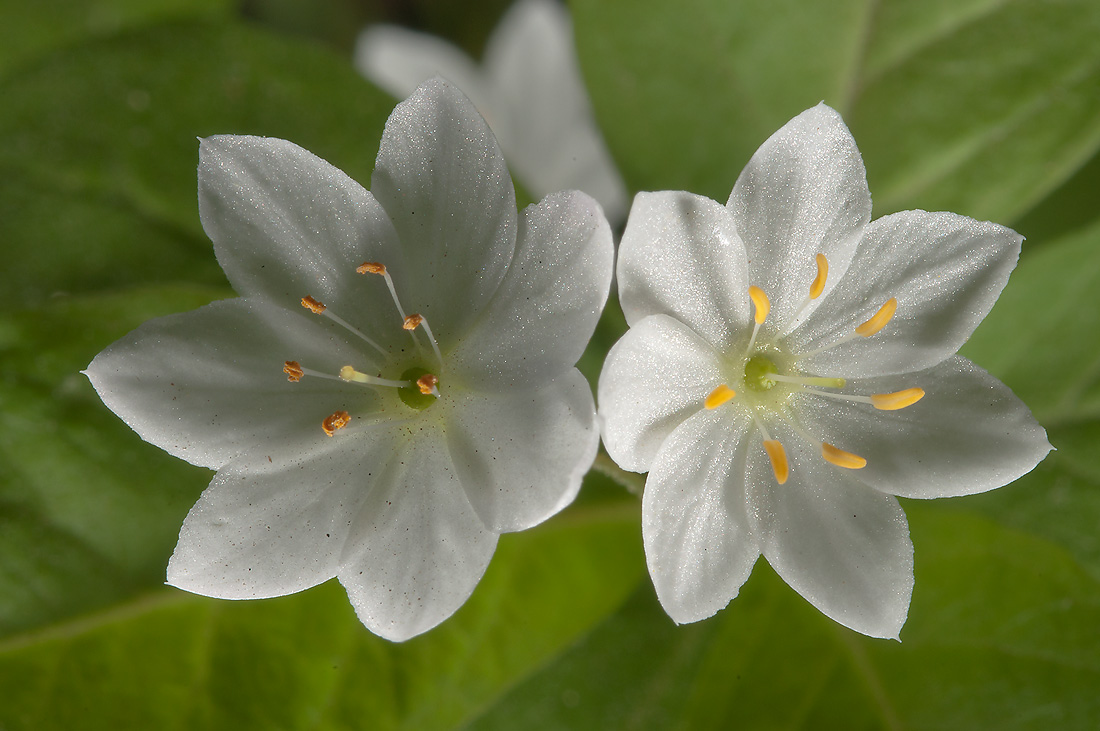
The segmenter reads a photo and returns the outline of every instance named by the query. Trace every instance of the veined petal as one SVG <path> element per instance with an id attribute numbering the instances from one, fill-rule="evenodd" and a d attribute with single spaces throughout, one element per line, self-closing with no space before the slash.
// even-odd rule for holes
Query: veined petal
<path id="1" fill-rule="evenodd" d="M 225 599 L 250 599 L 280 596 L 303 590 L 336 576 L 351 521 L 397 440 L 386 434 L 390 430 L 374 427 L 367 438 L 348 441 L 344 435 L 327 443 L 324 450 L 305 458 L 295 453 L 253 453 L 222 468 L 188 514 L 167 570 L 167 583 L 193 593 Z"/>
<path id="2" fill-rule="evenodd" d="M 805 360 L 805 368 L 825 373 L 841 372 L 850 377 L 877 376 L 921 370 L 941 362 L 958 350 L 995 303 L 1018 259 L 1023 237 L 1008 228 L 954 214 L 907 211 L 877 219 L 869 225 L 845 276 L 801 328 L 791 335 L 792 349 L 807 351 L 830 344 L 866 320 L 890 297 L 898 299 L 897 312 L 884 329 L 874 335 L 844 343 Z"/>
<path id="3" fill-rule="evenodd" d="M 408 99 L 397 105 L 386 123 L 372 180 L 372 193 L 389 215 L 401 241 L 406 271 L 391 267 L 406 309 L 425 315 L 444 350 L 465 334 L 498 287 L 513 256 L 516 244 L 517 213 L 514 190 L 499 147 L 485 123 L 469 100 L 452 85 L 436 77 L 422 85 Z"/>
<path id="4" fill-rule="evenodd" d="M 371 193 L 332 165 L 288 141 L 270 138 L 239 136 L 218 136 L 204 139 L 200 146 L 199 183 L 199 209 L 203 227 L 213 242 L 218 260 L 238 295 L 267 299 L 292 309 L 308 294 L 340 312 L 384 313 L 361 319 L 361 329 L 382 343 L 399 338 L 394 325 L 401 324 L 385 287 L 369 286 L 354 270 L 365 260 L 390 262 L 400 270 L 402 254 L 391 222 Z"/>
<path id="5" fill-rule="evenodd" d="M 463 91 L 487 121 L 492 117 L 490 98 L 481 71 L 472 59 L 456 46 L 438 37 L 394 25 L 379 24 L 367 27 L 358 37 L 354 54 L 355 67 L 367 78 L 400 100 L 408 97 L 421 84 L 434 76 L 442 76 Z"/>
<path id="6" fill-rule="evenodd" d="M 896 498 L 867 487 L 845 471 L 822 460 L 817 445 L 807 444 L 782 422 L 768 425 L 772 436 L 786 447 L 790 464 L 790 476 L 784 485 L 778 485 L 763 447 L 749 448 L 747 472 L 749 515 L 756 518 L 754 529 L 761 543 L 763 554 L 779 575 L 793 588 L 826 615 L 845 626 L 869 636 L 896 639 L 907 616 L 913 584 L 913 550 L 905 516 Z"/>
<path id="7" fill-rule="evenodd" d="M 655 314 L 671 315 L 697 332 L 719 349 L 724 350 L 736 339 L 746 337 L 745 328 L 750 327 L 748 264 L 745 250 L 729 212 L 719 204 L 707 198 L 689 193 L 668 191 L 637 194 L 620 246 L 617 272 L 621 303 L 628 322 L 632 326 L 645 317 Z"/>
<path id="8" fill-rule="evenodd" d="M 1031 471 L 1051 449 L 1043 428 L 1037 423 L 1026 406 L 1003 383 L 964 358 L 957 356 L 919 373 L 849 382 L 850 390 L 863 394 L 890 393 L 912 387 L 922 388 L 926 394 L 919 402 L 898 411 L 878 411 L 869 405 L 822 398 L 807 394 L 798 404 L 798 416 L 806 428 L 823 435 L 824 440 L 857 452 L 869 462 L 851 476 L 882 492 L 912 498 L 934 498 L 974 494 L 1000 487 Z"/>
<path id="9" fill-rule="evenodd" d="M 595 458 L 599 439 L 594 401 L 587 380 L 574 368 L 537 390 L 496 395 L 472 394 L 455 404 L 446 421 L 446 437 L 450 455 L 467 497 L 483 523 L 494 532 L 518 531 L 539 524 L 571 503 L 580 488 L 582 479 Z"/>
<path id="10" fill-rule="evenodd" d="M 570 18 L 564 4 L 553 0 L 520 0 L 509 8 L 489 39 L 484 56 L 484 67 L 493 96 L 493 111 L 488 120 L 518 178 L 536 198 L 565 189 L 579 189 L 597 198 L 611 221 L 621 221 L 629 203 L 622 180 L 599 131 L 577 63 Z"/>
<path id="11" fill-rule="evenodd" d="M 635 323 L 608 353 L 599 380 L 598 395 L 604 445 L 617 464 L 624 469 L 639 472 L 648 472 L 663 443 L 676 428 L 693 414 L 703 409 L 706 396 L 722 382 L 722 373 L 717 355 L 707 342 L 680 321 L 665 315 L 652 315 Z"/>
<path id="12" fill-rule="evenodd" d="M 468 598 L 484 572 L 495 549 L 498 535 L 484 527 L 466 498 L 444 444 L 444 436 L 436 429 L 427 427 L 414 438 L 409 438 L 393 452 L 352 522 L 338 573 L 360 620 L 374 633 L 397 642 L 427 631 L 454 613 Z"/>
<path id="13" fill-rule="evenodd" d="M 647 563 L 660 602 L 671 618 L 681 624 L 705 619 L 725 607 L 738 593 L 762 551 L 752 533 L 745 510 L 745 464 L 750 420 L 742 414 L 731 417 L 730 411 L 701 411 L 678 426 L 665 441 L 648 476 L 643 497 L 642 528 Z"/>
<path id="14" fill-rule="evenodd" d="M 220 301 L 191 312 L 163 317 L 147 322 L 97 355 L 85 372 L 105 404 L 145 440 L 193 464 L 217 469 L 249 450 L 279 447 L 291 450 L 310 450 L 327 440 L 321 428 L 322 421 L 336 410 L 351 410 L 358 416 L 377 407 L 375 394 L 367 389 L 349 389 L 347 385 L 314 377 L 290 384 L 282 368 L 286 360 L 302 360 L 314 369 L 337 373 L 342 365 L 358 362 L 362 357 L 330 323 L 318 321 L 303 311 L 288 311 L 264 301 L 237 299 Z"/>
<path id="15" fill-rule="evenodd" d="M 584 194 L 573 190 L 551 195 L 538 204 L 530 206 L 522 213 L 518 247 L 506 276 L 480 319 L 448 360 L 454 374 L 475 387 L 508 388 L 513 387 L 534 388 L 570 370 L 583 353 L 606 301 L 611 282 L 614 251 L 610 229 L 596 202 Z"/>
<path id="16" fill-rule="evenodd" d="M 795 117 L 760 146 L 738 178 L 727 204 L 752 264 L 749 284 L 761 287 L 773 302 L 771 328 L 786 328 L 805 299 L 816 274 L 815 254 L 825 254 L 831 270 L 824 292 L 828 292 L 848 266 L 863 228 L 871 218 L 871 199 L 862 158 L 846 125 L 835 111 L 822 103 Z"/>

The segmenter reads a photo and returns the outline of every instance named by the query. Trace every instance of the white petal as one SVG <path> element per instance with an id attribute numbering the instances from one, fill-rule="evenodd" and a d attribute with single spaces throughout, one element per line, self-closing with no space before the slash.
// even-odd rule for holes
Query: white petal
<path id="1" fill-rule="evenodd" d="M 868 460 L 867 466 L 853 473 L 854 477 L 884 493 L 917 498 L 935 498 L 979 493 L 1005 485 L 1030 471 L 1051 449 L 1045 433 L 1024 404 L 1005 385 L 964 358 L 956 356 L 930 369 L 912 374 L 850 382 L 847 391 L 865 394 L 890 393 L 911 387 L 922 387 L 926 394 L 918 403 L 898 411 L 879 411 L 868 405 L 834 400 L 808 395 L 799 400 L 798 415 L 805 428 L 840 448 L 859 454 Z"/>
<path id="2" fill-rule="evenodd" d="M 520 0 L 507 11 L 487 43 L 484 64 L 493 97 L 493 113 L 487 117 L 516 175 L 536 198 L 564 189 L 579 189 L 598 199 L 610 220 L 617 222 L 625 215 L 628 201 L 624 185 L 598 129 L 577 63 L 570 18 L 564 4 L 551 0 Z"/>
<path id="3" fill-rule="evenodd" d="M 845 626 L 872 637 L 897 638 L 906 618 L 913 586 L 913 552 L 906 519 L 896 499 L 867 487 L 841 469 L 822 460 L 818 444 L 808 445 L 782 424 L 769 425 L 771 436 L 785 446 L 791 466 L 788 482 L 778 486 L 762 444 L 750 447 L 748 456 L 749 514 L 756 519 L 755 529 L 766 558 L 784 580 L 823 613 Z"/>
<path id="4" fill-rule="evenodd" d="M 631 327 L 650 314 L 672 315 L 724 351 L 737 338 L 745 337 L 750 321 L 746 252 L 728 211 L 716 202 L 690 193 L 667 191 L 637 194 L 620 246 L 617 272 L 621 304 Z"/>
<path id="5" fill-rule="evenodd" d="M 877 311 L 891 297 L 898 299 L 897 313 L 883 330 L 869 338 L 859 338 L 806 359 L 802 365 L 817 372 L 852 377 L 885 375 L 919 370 L 935 365 L 956 352 L 994 305 L 1019 257 L 1022 237 L 1008 228 L 950 213 L 907 211 L 880 218 L 870 224 L 847 273 L 819 307 L 791 337 L 791 348 L 804 352 L 827 345 L 848 334 Z"/>
<path id="6" fill-rule="evenodd" d="M 384 429 L 361 429 L 353 435 L 342 429 L 323 449 L 303 459 L 297 454 L 256 452 L 221 469 L 188 514 L 167 571 L 167 583 L 191 592 L 226 599 L 250 599 L 280 596 L 303 590 L 336 576 L 351 520 L 396 442 Z"/>
<path id="7" fill-rule="evenodd" d="M 745 510 L 745 464 L 749 419 L 739 411 L 718 409 L 699 413 L 679 426 L 666 440 L 647 479 L 643 499 L 642 527 L 647 563 L 660 603 L 677 624 L 702 620 L 718 612 L 735 597 L 762 551 L 751 532 Z"/>
<path id="8" fill-rule="evenodd" d="M 424 83 L 414 94 L 395 108 L 386 124 L 372 180 L 372 192 L 393 222 L 403 247 L 405 271 L 398 266 L 390 267 L 405 309 L 425 316 L 444 350 L 470 327 L 497 288 L 513 256 L 516 243 L 517 212 L 513 187 L 500 151 L 487 126 L 468 99 L 449 83 L 437 78 Z"/>
<path id="9" fill-rule="evenodd" d="M 494 532 L 521 531 L 542 522 L 572 502 L 580 487 L 582 479 L 595 458 L 599 439 L 594 402 L 588 382 L 578 370 L 574 369 L 537 390 L 499 395 L 472 393 L 461 400 L 447 416 L 446 435 L 450 455 L 467 496 L 483 523 Z"/>
<path id="10" fill-rule="evenodd" d="M 200 145 L 199 206 L 203 226 L 213 242 L 219 262 L 237 293 L 243 296 L 262 297 L 294 309 L 306 294 L 315 297 L 346 319 L 359 315 L 355 324 L 373 338 L 397 340 L 401 323 L 384 284 L 356 274 L 355 268 L 364 261 L 400 262 L 401 253 L 392 223 L 370 193 L 338 169 L 296 145 L 280 139 L 238 136 L 221 136 L 204 139 Z"/>
<path id="11" fill-rule="evenodd" d="M 487 567 L 499 536 L 482 525 L 466 498 L 445 448 L 443 433 L 428 427 L 411 438 L 393 455 L 353 521 L 338 574 L 361 621 L 375 634 L 399 642 L 427 631 L 453 614 L 468 598 Z"/>
<path id="12" fill-rule="evenodd" d="M 635 323 L 609 352 L 600 375 L 598 393 L 604 445 L 615 462 L 624 469 L 639 472 L 648 472 L 662 444 L 681 423 L 703 408 L 705 399 L 723 380 L 718 357 L 710 346 L 692 330 L 677 320 L 664 315 L 653 315 Z"/>
<path id="13" fill-rule="evenodd" d="M 586 348 L 609 293 L 614 253 L 610 229 L 596 202 L 582 193 L 567 191 L 550 196 L 536 206 L 530 206 L 522 213 L 518 248 L 504 279 L 480 320 L 447 361 L 452 374 L 469 383 L 500 389 L 515 386 L 536 387 L 570 370 Z"/>
<path id="14" fill-rule="evenodd" d="M 771 300 L 772 310 L 765 332 L 786 328 L 806 298 L 817 272 L 815 257 L 819 252 L 825 255 L 831 268 L 825 291 L 847 267 L 862 227 L 870 220 L 871 202 L 862 158 L 848 129 L 836 111 L 821 103 L 794 118 L 770 137 L 755 153 L 739 177 L 727 204 L 746 248 L 751 266 L 751 284 L 761 287 Z"/>
<path id="15" fill-rule="evenodd" d="M 359 72 L 398 99 L 405 99 L 423 82 L 435 76 L 445 78 L 465 93 L 485 118 L 492 117 L 484 76 L 472 59 L 456 46 L 435 36 L 410 30 L 400 26 L 381 24 L 367 27 L 358 37 L 354 54 L 355 65 Z"/>
<path id="16" fill-rule="evenodd" d="M 216 302 L 191 312 L 151 320 L 102 351 L 85 370 L 104 403 L 146 440 L 195 465 L 217 468 L 253 448 L 310 449 L 326 441 L 320 422 L 337 410 L 346 410 L 357 416 L 377 409 L 377 399 L 372 391 L 310 376 L 291 384 L 282 370 L 285 360 L 299 360 L 304 366 L 335 374 L 342 365 L 363 362 L 358 349 L 347 344 L 343 332 L 301 309 L 288 311 L 265 302 L 237 299 Z"/>

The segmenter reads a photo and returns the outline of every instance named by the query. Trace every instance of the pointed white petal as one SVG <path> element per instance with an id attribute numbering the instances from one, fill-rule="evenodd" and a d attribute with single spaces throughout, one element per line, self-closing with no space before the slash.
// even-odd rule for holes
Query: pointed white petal
<path id="1" fill-rule="evenodd" d="M 358 37 L 354 53 L 355 66 L 361 74 L 398 99 L 405 99 L 423 82 L 435 76 L 442 76 L 463 91 L 485 118 L 492 116 L 483 74 L 474 61 L 456 46 L 438 37 L 393 25 L 380 24 L 367 27 Z"/>
<path id="2" fill-rule="evenodd" d="M 649 314 L 671 315 L 723 350 L 738 338 L 747 338 L 746 329 L 750 327 L 748 264 L 744 247 L 727 210 L 712 200 L 689 193 L 668 191 L 637 194 L 620 246 L 617 274 L 621 303 L 628 322 L 632 326 Z"/>
<path id="3" fill-rule="evenodd" d="M 595 458 L 599 439 L 594 402 L 588 383 L 580 372 L 574 369 L 537 390 L 496 395 L 470 393 L 458 402 L 446 417 L 446 438 L 451 457 L 467 497 L 484 524 L 496 533 L 522 530 L 542 522 L 572 502 L 580 487 L 582 479 Z"/>
<path id="4" fill-rule="evenodd" d="M 850 132 L 836 111 L 821 103 L 792 119 L 757 150 L 739 177 L 727 204 L 746 248 L 751 266 L 750 284 L 762 287 L 774 306 L 768 324 L 773 330 L 786 329 L 806 297 L 817 272 L 815 257 L 820 252 L 827 257 L 831 269 L 825 292 L 846 269 L 863 226 L 870 220 L 871 200 L 862 159 Z"/>
<path id="5" fill-rule="evenodd" d="M 803 366 L 818 372 L 856 377 L 904 373 L 928 368 L 955 353 L 993 306 L 1019 257 L 1022 236 L 1005 227 L 949 213 L 907 211 L 880 218 L 869 225 L 845 276 L 791 339 L 792 348 L 804 352 L 827 345 L 848 334 L 873 315 L 891 296 L 898 300 L 897 312 L 884 329 L 872 336 L 857 339 L 806 359 Z"/>
<path id="6" fill-rule="evenodd" d="M 902 410 L 880 411 L 867 404 L 844 402 L 808 395 L 799 400 L 798 415 L 805 428 L 838 447 L 867 458 L 867 466 L 853 473 L 854 477 L 884 493 L 915 498 L 932 498 L 974 494 L 1000 487 L 1031 471 L 1051 449 L 1043 428 L 1037 423 L 1026 406 L 1004 384 L 964 358 L 956 356 L 928 370 L 906 375 L 851 381 L 846 391 L 865 394 L 889 393 L 920 386 L 926 394 L 919 402 Z"/>
<path id="7" fill-rule="evenodd" d="M 391 267 L 405 310 L 425 315 L 443 348 L 466 333 L 497 288 L 513 256 L 516 243 L 517 213 L 513 187 L 500 150 L 487 126 L 468 99 L 452 85 L 438 78 L 425 82 L 414 94 L 395 108 L 386 125 L 372 179 L 372 192 L 394 223 L 405 255 L 403 265 Z"/>
<path id="8" fill-rule="evenodd" d="M 751 532 L 745 510 L 745 464 L 749 419 L 729 409 L 700 412 L 679 426 L 666 440 L 648 476 L 643 497 L 642 529 L 648 567 L 660 602 L 671 618 L 681 624 L 705 619 L 723 608 L 737 595 L 762 550 Z"/>
<path id="9" fill-rule="evenodd" d="M 639 472 L 649 471 L 658 451 L 671 433 L 690 416 L 703 409 L 705 398 L 723 381 L 718 355 L 700 336 L 679 321 L 664 315 L 653 315 L 635 323 L 609 352 L 599 379 L 599 409 L 604 445 L 615 462 L 624 469 Z"/>
<path id="10" fill-rule="evenodd" d="M 227 599 L 249 599 L 279 596 L 303 590 L 336 576 L 350 523 L 396 442 L 384 429 L 360 429 L 353 433 L 350 426 L 328 441 L 323 450 L 304 458 L 298 453 L 253 453 L 221 469 L 188 515 L 180 531 L 180 538 L 167 569 L 167 583 L 193 593 Z"/>
<path id="11" fill-rule="evenodd" d="M 518 179 L 536 198 L 564 189 L 580 189 L 598 200 L 612 222 L 621 221 L 629 204 L 624 185 L 600 133 L 578 68 L 570 18 L 564 5 L 554 0 L 520 0 L 508 10 L 488 41 L 483 62 L 493 96 L 493 112 L 489 121 Z"/>
<path id="12" fill-rule="evenodd" d="M 361 621 L 374 633 L 397 642 L 427 631 L 453 614 L 468 598 L 486 569 L 496 545 L 498 535 L 484 527 L 468 502 L 446 450 L 442 433 L 428 426 L 413 439 L 408 439 L 392 456 L 352 522 L 338 574 Z"/>
<path id="13" fill-rule="evenodd" d="M 392 224 L 371 193 L 336 168 L 298 146 L 280 139 L 240 136 L 220 136 L 204 139 L 200 145 L 199 206 L 203 227 L 213 241 L 218 260 L 238 295 L 268 299 L 289 308 L 298 307 L 301 297 L 311 295 L 348 319 L 354 314 L 373 313 L 356 324 L 371 336 L 397 338 L 400 322 L 384 285 L 364 280 L 354 269 L 364 261 L 400 262 L 401 253 Z"/>
<path id="14" fill-rule="evenodd" d="M 347 410 L 357 417 L 378 408 L 374 391 L 324 379 L 306 377 L 300 383 L 290 383 L 282 370 L 285 360 L 297 360 L 307 367 L 335 374 L 342 365 L 364 362 L 358 347 L 348 344 L 344 333 L 302 309 L 291 312 L 262 301 L 236 299 L 217 302 L 191 312 L 163 317 L 148 322 L 102 351 L 85 371 L 104 403 L 146 440 L 195 465 L 218 468 L 240 455 L 257 448 L 312 449 L 326 441 L 320 422 L 337 410 Z"/>
<path id="15" fill-rule="evenodd" d="M 867 487 L 843 470 L 822 460 L 818 444 L 807 444 L 783 424 L 771 424 L 770 436 L 784 444 L 790 464 L 790 477 L 784 485 L 777 484 L 768 458 L 760 442 L 748 449 L 749 515 L 756 517 L 755 531 L 761 543 L 763 554 L 781 577 L 820 611 L 841 624 L 869 636 L 896 639 L 907 616 L 913 585 L 913 551 L 906 519 L 896 499 Z"/>
<path id="16" fill-rule="evenodd" d="M 503 282 L 470 334 L 464 338 L 448 361 L 450 372 L 468 383 L 491 388 L 536 387 L 568 371 L 577 362 L 588 343 L 607 298 L 611 282 L 614 251 L 610 229 L 596 202 L 576 190 L 551 195 L 536 206 L 529 206 L 521 216 L 518 248 Z"/>

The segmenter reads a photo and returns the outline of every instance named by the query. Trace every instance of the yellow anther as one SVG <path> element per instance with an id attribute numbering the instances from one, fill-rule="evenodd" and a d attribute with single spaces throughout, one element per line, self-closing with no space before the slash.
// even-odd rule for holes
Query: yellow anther
<path id="1" fill-rule="evenodd" d="M 322 428 L 325 434 L 330 437 L 334 435 L 335 431 L 344 427 L 351 421 L 351 417 L 347 411 L 337 411 L 323 420 L 322 424 Z"/>
<path id="2" fill-rule="evenodd" d="M 710 410 L 718 407 L 728 402 L 736 396 L 735 391 L 725 384 L 721 384 L 712 391 L 706 398 L 704 404 L 706 409 Z"/>
<path id="3" fill-rule="evenodd" d="M 822 455 L 825 460 L 830 463 L 846 469 L 860 469 L 866 466 L 867 460 L 857 455 L 840 449 L 828 443 L 822 443 Z"/>
<path id="4" fill-rule="evenodd" d="M 783 485 L 789 477 L 789 464 L 785 450 L 780 442 L 773 440 L 764 440 L 763 445 L 769 458 L 777 484 Z"/>
<path id="5" fill-rule="evenodd" d="M 367 274 L 367 273 L 383 275 L 387 272 L 385 265 L 377 262 L 365 262 L 356 268 L 356 272 L 360 274 Z"/>
<path id="6" fill-rule="evenodd" d="M 892 393 L 884 394 L 877 394 L 870 397 L 872 405 L 877 409 L 882 410 L 897 410 L 905 408 L 919 401 L 925 395 L 925 391 L 918 387 L 915 387 Z"/>
<path id="7" fill-rule="evenodd" d="M 414 313 L 409 315 L 404 319 L 403 328 L 406 330 L 413 330 L 423 322 L 424 318 L 419 314 Z"/>
<path id="8" fill-rule="evenodd" d="M 752 301 L 755 306 L 755 323 L 759 325 L 764 322 L 770 310 L 770 301 L 762 289 L 754 285 L 749 287 L 749 294 Z"/>
<path id="9" fill-rule="evenodd" d="M 828 262 L 824 254 L 818 253 L 816 256 L 817 274 L 810 287 L 810 291 L 809 295 L 810 299 L 815 299 L 819 297 L 823 291 L 826 283 L 828 272 Z"/>
<path id="10" fill-rule="evenodd" d="M 288 381 L 293 382 L 299 382 L 304 375 L 304 371 L 298 362 L 294 361 L 285 361 L 283 371 L 288 377 Z"/>
<path id="11" fill-rule="evenodd" d="M 301 299 L 301 305 L 315 314 L 322 314 L 326 309 L 325 305 L 311 296 L 306 296 Z"/>
<path id="12" fill-rule="evenodd" d="M 432 374 L 426 374 L 417 379 L 416 383 L 421 393 L 425 395 L 434 395 L 438 397 L 439 393 L 437 387 L 439 382 L 439 378 Z"/>
<path id="13" fill-rule="evenodd" d="M 879 332 L 887 325 L 894 315 L 897 309 L 898 304 L 896 298 L 891 298 L 869 319 L 865 322 L 857 327 L 855 332 L 862 337 L 869 337 Z"/>

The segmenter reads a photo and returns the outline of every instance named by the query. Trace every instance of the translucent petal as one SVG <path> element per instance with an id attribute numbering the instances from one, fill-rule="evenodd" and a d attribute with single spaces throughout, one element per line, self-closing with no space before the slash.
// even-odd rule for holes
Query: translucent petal
<path id="1" fill-rule="evenodd" d="M 224 467 L 216 476 L 187 516 L 167 571 L 167 583 L 194 593 L 226 599 L 250 599 L 280 596 L 303 590 L 336 576 L 351 520 L 379 475 L 396 442 L 387 429 L 347 427 L 328 441 L 323 450 L 304 458 L 301 454 L 257 451 Z"/>
<path id="2" fill-rule="evenodd" d="M 394 224 L 405 256 L 403 265 L 390 267 L 406 310 L 425 315 L 444 350 L 465 334 L 498 287 L 513 256 L 516 243 L 517 212 L 513 187 L 497 143 L 473 105 L 454 86 L 438 78 L 425 82 L 414 94 L 395 108 L 386 125 L 372 179 L 371 190 Z"/>
<path id="3" fill-rule="evenodd" d="M 744 247 L 727 210 L 711 199 L 684 192 L 665 192 L 637 194 L 620 246 L 617 272 L 621 304 L 631 327 L 644 317 L 654 314 L 672 315 L 722 350 L 738 339 L 747 339 L 746 328 L 750 327 L 748 264 Z"/>
<path id="4" fill-rule="evenodd" d="M 199 212 L 205 230 L 213 242 L 218 260 L 238 295 L 263 298 L 295 309 L 304 295 L 312 296 L 380 342 L 401 341 L 400 320 L 383 282 L 370 282 L 354 270 L 362 261 L 384 261 L 400 268 L 402 256 L 392 224 L 370 192 L 331 165 L 298 146 L 280 139 L 238 136 L 217 136 L 203 140 L 200 147 L 199 182 Z"/>
<path id="5" fill-rule="evenodd" d="M 664 443 L 649 474 L 643 497 L 642 527 L 647 563 L 661 604 L 676 623 L 694 622 L 707 618 L 726 606 L 737 594 L 762 551 L 751 532 L 745 510 L 745 464 L 749 419 L 739 412 L 720 410 L 699 412 L 676 428 Z"/>
<path id="6" fill-rule="evenodd" d="M 913 584 L 913 551 L 906 519 L 896 499 L 865 486 L 846 471 L 822 460 L 818 444 L 807 444 L 782 423 L 769 425 L 770 436 L 784 444 L 790 463 L 790 477 L 784 485 L 778 485 L 762 445 L 748 449 L 749 512 L 765 556 L 782 578 L 820 611 L 845 626 L 872 637 L 897 638 L 907 616 Z"/>
<path id="7" fill-rule="evenodd" d="M 1030 471 L 1051 450 L 1044 429 L 1037 423 L 1026 406 L 1004 384 L 958 355 L 932 368 L 918 373 L 849 382 L 848 392 L 867 394 L 892 392 L 919 386 L 926 394 L 918 403 L 898 411 L 879 411 L 868 405 L 806 395 L 796 407 L 803 425 L 839 447 L 859 454 L 868 460 L 867 466 L 852 474 L 861 481 L 885 493 L 916 498 L 935 498 L 979 493 L 1005 485 Z"/>
<path id="8" fill-rule="evenodd" d="M 496 545 L 498 535 L 484 527 L 470 505 L 445 448 L 443 434 L 436 428 L 426 427 L 408 439 L 391 458 L 353 520 L 338 574 L 361 621 L 373 632 L 392 641 L 402 641 L 431 629 L 454 613 L 470 595 L 486 569 Z"/>
<path id="9" fill-rule="evenodd" d="M 549 196 L 536 206 L 529 206 L 521 216 L 518 248 L 504 280 L 478 322 L 448 360 L 451 373 L 476 386 L 492 388 L 536 387 L 570 370 L 586 348 L 609 293 L 614 252 L 610 228 L 594 200 L 574 190 Z"/>
<path id="10" fill-rule="evenodd" d="M 815 257 L 820 252 L 828 258 L 831 276 L 825 287 L 826 294 L 847 267 L 862 228 L 870 220 L 871 202 L 863 162 L 852 136 L 837 112 L 822 103 L 792 119 L 760 146 L 738 178 L 727 204 L 751 261 L 750 284 L 762 287 L 774 306 L 764 333 L 785 331 L 806 297 L 817 272 Z"/>
<path id="11" fill-rule="evenodd" d="M 237 456 L 256 449 L 273 448 L 308 451 L 326 442 L 321 422 L 338 409 L 360 416 L 379 408 L 374 391 L 308 376 L 298 383 L 289 383 L 282 367 L 286 360 L 299 360 L 304 366 L 335 374 L 342 365 L 366 362 L 358 346 L 348 342 L 346 332 L 300 308 L 291 312 L 266 302 L 236 299 L 217 302 L 191 312 L 163 317 L 148 322 L 99 353 L 85 372 L 105 404 L 146 440 L 193 464 L 218 469 Z"/>
<path id="12" fill-rule="evenodd" d="M 889 297 L 898 299 L 897 313 L 879 333 L 845 343 L 802 361 L 805 368 L 821 373 L 859 377 L 904 373 L 928 368 L 955 353 L 993 306 L 1018 260 L 1022 237 L 1008 228 L 949 213 L 908 211 L 880 218 L 870 224 L 844 279 L 789 340 L 794 352 L 806 352 L 836 341 L 872 316 Z"/>
<path id="13" fill-rule="evenodd" d="M 706 396 L 723 381 L 718 357 L 706 342 L 687 326 L 666 315 L 653 315 L 635 323 L 609 352 L 599 379 L 599 410 L 605 449 L 622 469 L 640 472 L 648 472 L 663 443 L 680 424 L 703 408 Z"/>
<path id="14" fill-rule="evenodd" d="M 450 455 L 467 496 L 483 523 L 493 531 L 504 532 L 522 530 L 542 522 L 572 502 L 580 487 L 582 479 L 595 458 L 599 439 L 594 402 L 588 383 L 580 372 L 574 369 L 538 389 L 497 395 L 471 394 L 458 401 L 446 417 L 446 437 Z"/>

